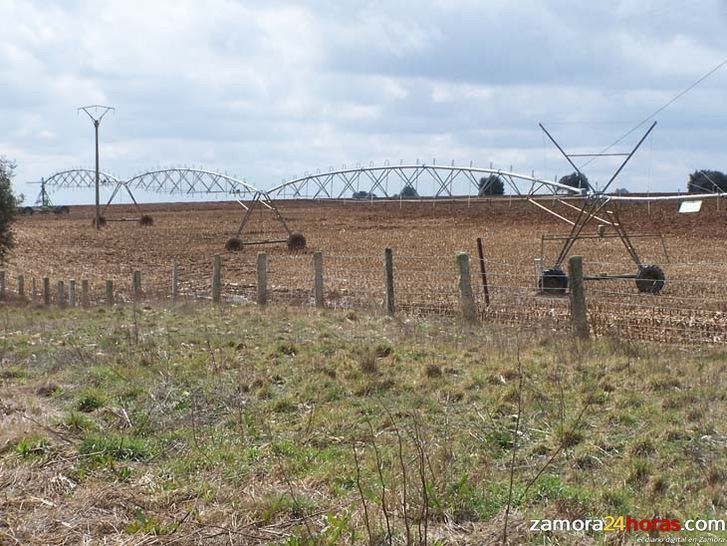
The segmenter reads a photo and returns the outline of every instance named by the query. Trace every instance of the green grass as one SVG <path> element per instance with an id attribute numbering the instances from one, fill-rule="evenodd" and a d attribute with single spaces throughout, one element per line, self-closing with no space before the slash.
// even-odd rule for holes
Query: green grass
<path id="1" fill-rule="evenodd" d="M 100 312 L 13 310 L 6 320 L 7 353 L 0 373 L 3 389 L 17 389 L 18 398 L 37 405 L 36 431 L 24 431 L 0 455 L 2 468 L 39 472 L 37 484 L 68 475 L 77 485 L 50 500 L 71 514 L 105 484 L 135 500 L 111 501 L 120 533 L 139 535 L 183 534 L 208 524 L 218 531 L 245 521 L 251 535 L 264 526 L 277 527 L 281 544 L 368 543 L 368 533 L 386 539 L 386 514 L 398 543 L 405 543 L 407 520 L 413 534 L 424 516 L 429 522 L 429 543 L 455 544 L 464 540 L 449 523 L 454 522 L 484 542 L 498 535 L 510 491 L 510 468 L 515 460 L 512 494 L 513 518 L 632 516 L 715 517 L 727 509 L 724 421 L 727 407 L 722 380 L 727 364 L 723 354 L 601 340 L 588 343 L 491 327 L 467 327 L 451 320 L 399 320 L 348 312 L 203 307 L 151 308 L 133 314 L 131 307 Z M 14 520 L 31 528 L 31 516 L 9 504 Z M 579 537 L 557 534 L 547 537 L 554 544 L 579 544 Z M 544 537 L 520 533 L 514 542 L 541 544 Z M 54 494 L 40 488 L 33 496 L 44 499 Z M 368 512 L 370 530 L 364 524 L 364 504 Z M 519 400 L 523 411 L 516 431 Z M 592 534 L 598 544 L 606 537 Z"/>

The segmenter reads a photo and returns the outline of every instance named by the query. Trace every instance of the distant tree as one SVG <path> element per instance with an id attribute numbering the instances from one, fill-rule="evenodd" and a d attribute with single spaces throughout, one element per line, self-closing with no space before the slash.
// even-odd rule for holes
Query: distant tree
<path id="1" fill-rule="evenodd" d="M 719 171 L 705 170 L 699 170 L 689 175 L 688 186 L 689 193 L 710 193 L 727 192 L 727 175 Z"/>
<path id="2" fill-rule="evenodd" d="M 628 189 L 624 188 L 619 188 L 614 191 L 614 193 L 617 195 L 622 195 L 630 193 Z"/>
<path id="3" fill-rule="evenodd" d="M 400 197 L 405 198 L 415 198 L 419 197 L 419 195 L 417 191 L 412 185 L 408 184 L 406 184 L 402 189 L 400 193 Z"/>
<path id="4" fill-rule="evenodd" d="M 363 191 L 357 191 L 352 194 L 352 198 L 356 200 L 364 200 L 375 199 L 376 195 L 372 193 L 365 191 L 361 190 Z"/>
<path id="5" fill-rule="evenodd" d="M 559 181 L 560 184 L 570 186 L 574 188 L 580 189 L 584 189 L 588 188 L 588 180 L 585 174 L 574 172 L 570 174 L 562 177 L 561 177 Z"/>
<path id="6" fill-rule="evenodd" d="M 11 181 L 14 174 L 15 164 L 3 157 L 0 157 L 0 261 L 4 261 L 8 253 L 14 247 L 14 241 L 11 229 L 11 225 L 15 218 L 17 209 L 17 202 L 12 190 Z"/>
<path id="7" fill-rule="evenodd" d="M 478 187 L 479 187 L 478 196 L 482 197 L 484 196 L 499 195 L 503 195 L 505 190 L 504 183 L 501 177 L 495 174 L 490 174 L 489 176 L 483 177 L 479 180 Z"/>

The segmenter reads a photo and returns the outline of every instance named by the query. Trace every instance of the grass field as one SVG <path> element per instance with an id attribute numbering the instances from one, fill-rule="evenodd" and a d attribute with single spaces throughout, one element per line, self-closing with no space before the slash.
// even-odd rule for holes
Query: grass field
<path id="1" fill-rule="evenodd" d="M 469 327 L 449 318 L 393 318 L 353 311 L 185 305 L 171 308 L 123 306 L 91 310 L 3 309 L 0 383 L 0 543 L 6 544 L 203 544 L 497 544 L 503 537 L 507 508 L 507 539 L 510 544 L 623 544 L 630 538 L 619 533 L 529 533 L 530 518 L 601 518 L 607 516 L 706 518 L 724 517 L 727 504 L 725 352 L 676 349 L 604 339 L 584 344 L 545 331 L 525 331 L 508 327 Z"/>

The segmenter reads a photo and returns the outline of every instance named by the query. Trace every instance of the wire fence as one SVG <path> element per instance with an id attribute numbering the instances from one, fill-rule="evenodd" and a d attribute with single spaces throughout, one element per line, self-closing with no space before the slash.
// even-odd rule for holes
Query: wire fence
<path id="1" fill-rule="evenodd" d="M 626 271 L 634 265 L 627 262 L 584 262 L 588 322 L 592 335 L 680 344 L 727 344 L 727 292 L 720 280 L 721 270 L 713 264 L 673 263 L 668 264 L 669 278 L 660 294 L 640 293 L 633 279 L 588 280 L 604 271 Z M 140 264 L 106 277 L 87 270 L 74 281 L 40 276 L 35 273 L 0 272 L 0 297 L 7 302 L 31 302 L 37 305 L 101 305 L 134 302 L 193 302 L 213 300 L 212 273 L 213 260 L 207 255 L 187 258 L 161 269 L 153 264 Z M 477 257 L 469 260 L 469 283 L 478 321 L 545 328 L 557 332 L 567 332 L 572 328 L 569 296 L 546 294 L 539 290 L 535 264 L 519 264 L 493 259 L 486 262 L 486 277 L 481 274 Z M 394 290 L 396 311 L 403 314 L 457 316 L 463 313 L 461 277 L 454 254 L 429 256 L 394 254 Z M 323 297 L 325 306 L 332 308 L 385 309 L 386 293 L 383 251 L 380 255 L 328 254 L 323 255 Z M 263 293 L 268 304 L 313 307 L 317 304 L 314 289 L 315 277 L 311 253 L 272 253 L 267 255 Z M 220 302 L 252 304 L 259 301 L 260 273 L 256 254 L 244 253 L 220 256 Z M 132 272 L 139 271 L 141 283 L 135 291 Z"/>

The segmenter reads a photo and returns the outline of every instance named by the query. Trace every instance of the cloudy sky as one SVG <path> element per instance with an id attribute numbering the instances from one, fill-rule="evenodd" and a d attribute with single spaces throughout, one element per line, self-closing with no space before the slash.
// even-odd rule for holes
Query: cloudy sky
<path id="1" fill-rule="evenodd" d="M 0 127 L 0 154 L 17 161 L 16 188 L 34 199 L 37 189 L 24 183 L 70 167 L 93 166 L 93 126 L 76 108 L 95 103 L 113 105 L 117 112 L 104 118 L 101 128 L 101 168 L 123 178 L 160 165 L 201 165 L 235 174 L 264 189 L 296 174 L 346 164 L 430 160 L 506 168 L 551 179 L 570 171 L 537 126 L 542 121 L 570 152 L 596 151 L 609 144 L 727 58 L 723 29 L 727 28 L 727 0 L 632 0 L 588 2 L 557 0 L 305 1 L 161 0 L 0 0 Z M 727 67 L 721 69 L 656 117 L 659 125 L 617 184 L 632 190 L 683 190 L 689 172 L 699 168 L 727 169 Z M 601 159 L 584 168 L 591 180 L 604 181 L 615 165 Z M 59 202 L 91 203 L 92 192 L 78 191 L 56 195 Z M 616 151 L 630 147 L 640 135 L 634 132 Z"/>

